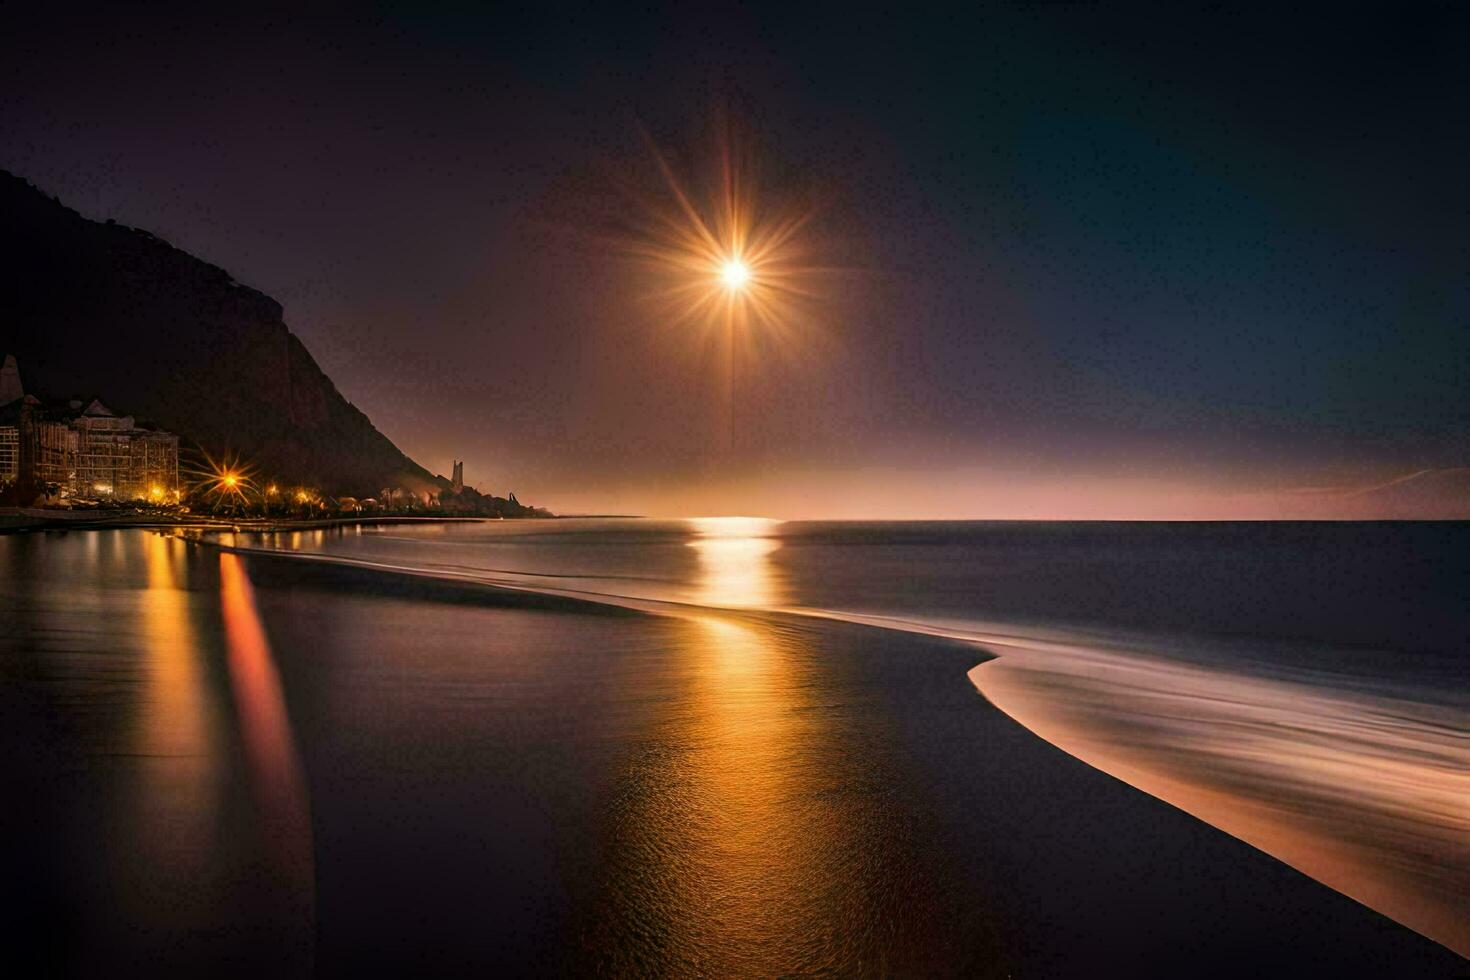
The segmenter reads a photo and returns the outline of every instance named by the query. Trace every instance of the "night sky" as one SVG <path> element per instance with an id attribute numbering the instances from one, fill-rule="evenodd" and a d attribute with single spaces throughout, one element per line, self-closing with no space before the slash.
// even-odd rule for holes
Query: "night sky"
<path id="1" fill-rule="evenodd" d="M 156 10 L 8 14 L 0 40 L 0 163 L 87 215 L 146 228 L 283 302 L 288 322 L 345 394 L 408 453 L 438 473 L 463 457 L 468 482 L 566 512 L 753 513 L 776 516 L 1163 517 L 1425 515 L 1465 512 L 1470 419 L 1470 17 L 1451 8 L 1131 14 L 1084 6 L 878 13 L 854 5 L 705 8 L 701 5 L 444 11 L 404 4 L 291 18 Z M 781 338 L 751 337 L 736 365 L 733 434 L 719 438 L 718 356 L 702 331 L 664 321 L 627 257 L 602 234 L 628 200 L 618 188 L 654 186 L 653 145 L 698 184 L 715 119 L 734 119 L 760 169 L 762 202 L 816 206 L 807 245 L 830 272 L 819 307 Z"/>

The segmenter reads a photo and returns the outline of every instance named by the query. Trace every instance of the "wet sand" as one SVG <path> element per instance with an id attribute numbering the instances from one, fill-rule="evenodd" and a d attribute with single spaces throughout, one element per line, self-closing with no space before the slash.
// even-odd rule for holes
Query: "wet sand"
<path id="1" fill-rule="evenodd" d="M 7 808 L 6 859 L 24 896 L 11 956 L 78 974 L 145 968 L 171 973 L 260 974 L 511 971 L 758 974 L 820 972 L 1003 976 L 1296 974 L 1456 976 L 1465 960 L 1233 838 L 1064 754 L 986 703 L 965 678 L 978 659 L 973 647 L 846 624 L 730 614 L 654 618 L 580 603 L 281 558 L 243 557 L 134 531 L 5 541 L 1 653 L 6 783 L 26 806 Z"/>

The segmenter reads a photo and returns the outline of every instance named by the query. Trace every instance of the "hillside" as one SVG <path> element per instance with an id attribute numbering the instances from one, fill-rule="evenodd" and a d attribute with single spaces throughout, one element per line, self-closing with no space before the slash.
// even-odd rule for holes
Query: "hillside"
<path id="1" fill-rule="evenodd" d="M 116 410 L 180 434 L 184 445 L 196 445 L 215 455 L 237 453 L 277 479 L 316 486 L 331 494 L 371 495 L 387 485 L 419 489 L 441 482 L 403 453 L 339 392 L 285 322 L 281 304 L 145 231 L 87 220 L 12 174 L 0 172 L 0 353 L 16 354 L 28 390 L 47 398 L 97 397 Z"/>

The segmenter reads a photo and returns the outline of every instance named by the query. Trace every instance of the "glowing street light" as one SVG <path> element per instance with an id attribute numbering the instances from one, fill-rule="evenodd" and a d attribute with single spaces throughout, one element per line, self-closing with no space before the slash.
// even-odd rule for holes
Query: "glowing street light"
<path id="1" fill-rule="evenodd" d="M 193 486 L 202 496 L 212 499 L 214 508 L 227 507 L 233 510 L 248 506 L 250 495 L 259 493 L 253 481 L 253 475 L 249 467 L 236 459 L 216 460 L 205 454 L 202 465 L 199 469 L 190 471 L 195 480 Z"/>

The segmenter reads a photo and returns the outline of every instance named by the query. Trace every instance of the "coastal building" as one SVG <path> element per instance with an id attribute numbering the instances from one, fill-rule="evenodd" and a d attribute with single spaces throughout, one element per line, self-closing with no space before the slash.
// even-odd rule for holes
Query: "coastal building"
<path id="1" fill-rule="evenodd" d="M 175 434 L 139 427 L 132 416 L 118 416 L 97 399 L 84 406 L 80 400 L 49 407 L 23 392 L 13 357 L 7 357 L 0 378 L 0 394 L 22 393 L 9 404 L 0 404 L 0 483 L 31 483 L 39 491 L 52 490 L 66 497 L 177 502 L 179 494 L 178 438 Z"/>
<path id="2" fill-rule="evenodd" d="M 44 483 L 57 485 L 72 496 L 122 500 L 149 500 L 157 502 L 177 502 L 179 489 L 178 438 L 175 434 L 138 427 L 133 416 L 118 416 L 96 399 L 76 416 L 46 419 L 38 427 L 38 475 Z"/>
<path id="3" fill-rule="evenodd" d="M 19 429 L 17 425 L 0 425 L 0 484 L 11 484 L 16 482 L 19 476 L 20 452 Z"/>
<path id="4" fill-rule="evenodd" d="M 145 499 L 174 501 L 178 485 L 178 439 L 174 434 L 139 428 L 132 416 L 117 416 L 99 401 L 93 400 L 82 413 L 69 421 L 71 431 L 69 468 L 68 481 L 74 494 L 128 500 Z M 57 442 L 62 441 L 64 434 L 57 432 Z"/>
<path id="5" fill-rule="evenodd" d="M 37 426 L 36 476 L 41 483 L 70 487 L 74 475 L 75 461 L 78 455 L 79 441 L 78 433 L 65 421 L 53 419 L 43 419 Z"/>

